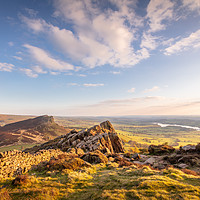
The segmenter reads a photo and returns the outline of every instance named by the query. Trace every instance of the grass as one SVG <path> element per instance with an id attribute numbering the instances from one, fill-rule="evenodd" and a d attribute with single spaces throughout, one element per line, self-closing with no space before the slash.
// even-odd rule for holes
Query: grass
<path id="1" fill-rule="evenodd" d="M 86 168 L 76 171 L 68 170 L 64 171 L 40 172 L 33 171 L 29 173 L 29 182 L 25 185 L 15 187 L 11 185 L 11 180 L 1 180 L 0 186 L 6 185 L 6 188 L 0 189 L 0 199 L 18 199 L 23 200 L 36 199 L 40 200 L 45 199 L 49 200 L 58 199 L 62 200 L 67 199 L 71 200 L 106 199 L 121 200 L 125 199 L 130 200 L 134 199 L 143 200 L 155 200 L 160 199 L 167 200 L 171 199 L 175 200 L 181 199 L 185 200 L 200 199 L 200 176 L 195 176 L 190 174 L 186 174 L 179 170 L 172 168 L 166 169 L 162 171 L 151 170 L 147 165 L 137 169 L 135 166 L 129 167 L 119 168 L 113 163 L 111 164 L 98 164 L 90 168 Z"/>
<path id="2" fill-rule="evenodd" d="M 3 147 L 0 147 L 0 152 L 8 151 L 13 150 L 22 150 L 28 148 L 30 148 L 36 145 L 37 144 L 26 144 L 22 143 L 22 144 L 15 145 L 11 145 Z"/>

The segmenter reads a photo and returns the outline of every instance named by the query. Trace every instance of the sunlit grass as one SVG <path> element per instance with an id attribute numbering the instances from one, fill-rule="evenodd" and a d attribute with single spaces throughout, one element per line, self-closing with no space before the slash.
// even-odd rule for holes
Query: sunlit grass
<path id="1" fill-rule="evenodd" d="M 117 165 L 113 165 L 112 169 L 105 164 L 99 164 L 90 168 L 86 168 L 76 171 L 71 170 L 63 171 L 55 171 L 43 173 L 41 172 L 30 172 L 29 177 L 29 182 L 25 185 L 15 187 L 11 185 L 11 179 L 7 180 L 1 180 L 0 186 L 7 186 L 0 190 L 0 199 L 18 199 L 22 200 L 37 199 L 69 199 L 73 200 L 78 199 L 84 200 L 91 199 L 113 199 L 117 200 L 130 199 L 145 199 L 149 200 L 156 199 L 182 199 L 187 200 L 200 198 L 200 176 L 195 176 L 190 174 L 186 174 L 178 169 L 170 168 L 162 171 L 154 170 L 145 165 L 139 169 L 134 166 L 130 167 L 118 168 Z M 30 175 L 34 173 L 36 175 Z"/>

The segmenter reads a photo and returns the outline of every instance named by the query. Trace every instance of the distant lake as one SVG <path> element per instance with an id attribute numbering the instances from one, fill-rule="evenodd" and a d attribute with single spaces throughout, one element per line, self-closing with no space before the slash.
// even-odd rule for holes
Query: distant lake
<path id="1" fill-rule="evenodd" d="M 185 128 L 192 129 L 199 131 L 200 131 L 200 128 L 199 127 L 195 127 L 183 125 L 173 124 L 168 124 L 156 123 L 156 122 L 152 124 L 156 124 L 160 126 L 161 127 L 166 127 L 170 126 L 179 127 Z"/>

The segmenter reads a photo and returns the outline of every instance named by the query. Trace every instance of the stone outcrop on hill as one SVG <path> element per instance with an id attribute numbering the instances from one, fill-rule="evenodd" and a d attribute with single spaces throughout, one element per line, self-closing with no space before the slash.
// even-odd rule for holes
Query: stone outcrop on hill
<path id="1" fill-rule="evenodd" d="M 82 130 L 80 131 L 73 130 L 67 134 L 56 138 L 55 139 L 43 144 L 34 147 L 30 149 L 26 149 L 25 152 L 31 152 L 33 153 L 38 151 L 42 149 L 60 149 L 63 151 L 70 151 L 74 148 L 77 152 L 77 149 L 82 149 L 85 153 L 97 150 L 99 150 L 103 153 L 107 153 L 110 154 L 124 152 L 124 150 L 122 142 L 111 123 L 109 121 L 105 121 L 99 125 L 97 125 L 91 128 Z"/>
<path id="2" fill-rule="evenodd" d="M 148 149 L 149 153 L 151 154 L 158 155 L 162 154 L 171 153 L 175 151 L 175 150 L 176 149 L 171 146 L 167 145 L 163 144 L 165 145 L 150 145 Z"/>
<path id="3" fill-rule="evenodd" d="M 60 126 L 54 122 L 54 118 L 51 116 L 44 115 L 44 116 L 37 117 L 32 119 L 25 120 L 9 124 L 6 125 L 2 127 L 0 127 L 0 146 L 17 144 L 18 143 L 41 143 L 60 135 L 65 134 L 69 131 L 64 128 L 64 127 Z"/>

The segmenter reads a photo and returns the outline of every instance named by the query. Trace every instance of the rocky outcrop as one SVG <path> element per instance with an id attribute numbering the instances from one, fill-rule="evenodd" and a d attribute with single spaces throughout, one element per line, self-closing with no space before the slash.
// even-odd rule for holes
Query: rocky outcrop
<path id="1" fill-rule="evenodd" d="M 57 136 L 65 134 L 69 132 L 69 130 L 66 130 L 64 127 L 60 126 L 54 122 L 54 118 L 51 116 L 45 115 L 43 116 L 38 117 L 31 119 L 25 120 L 14 123 L 8 124 L 2 127 L 0 127 L 0 146 L 17 144 L 17 143 L 21 144 L 22 143 L 43 143 L 48 140 L 51 139 L 55 138 Z"/>
<path id="2" fill-rule="evenodd" d="M 187 144 L 189 145 L 182 146 L 180 147 L 180 151 L 187 152 L 195 152 L 196 150 L 196 145 Z"/>
<path id="3" fill-rule="evenodd" d="M 76 149 L 82 149 L 85 153 L 90 152 L 97 150 L 101 151 L 103 153 L 113 154 L 114 153 L 119 153 L 124 152 L 124 150 L 122 142 L 111 123 L 109 121 L 105 121 L 99 125 L 97 125 L 91 128 L 82 130 L 80 131 L 73 130 L 67 134 L 59 137 L 46 143 L 34 147 L 30 149 L 26 149 L 25 152 L 31 152 L 33 153 L 38 151 L 42 149 L 62 149 L 60 150 L 65 151 L 70 152 L 73 148 Z"/>
<path id="4" fill-rule="evenodd" d="M 150 145 L 148 149 L 149 153 L 152 154 L 156 155 L 165 154 L 171 153 L 175 151 L 175 148 L 171 147 L 173 146 L 165 145 Z"/>

